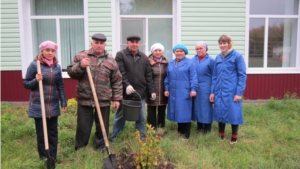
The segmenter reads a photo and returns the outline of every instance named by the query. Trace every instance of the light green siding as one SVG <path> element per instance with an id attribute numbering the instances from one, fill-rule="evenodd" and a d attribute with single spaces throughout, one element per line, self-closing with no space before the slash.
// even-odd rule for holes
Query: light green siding
<path id="1" fill-rule="evenodd" d="M 20 40 L 18 12 L 18 4 L 17 0 L 1 0 L 1 70 L 21 70 L 21 61 L 20 44 Z M 98 0 L 88 0 L 88 26 L 89 40 L 92 35 L 96 33 L 102 33 L 106 35 L 108 39 L 107 44 L 106 50 L 111 51 L 112 47 L 111 38 L 112 34 L 111 21 L 111 0 L 102 0 L 101 2 Z"/>
<path id="2" fill-rule="evenodd" d="M 106 35 L 107 39 L 106 46 L 106 50 L 111 51 L 112 49 L 112 41 L 111 12 L 111 1 L 109 0 L 100 0 L 102 1 L 96 0 L 89 0 L 88 3 L 88 10 L 89 38 L 89 42 L 90 40 L 92 35 L 96 33 L 102 33 Z"/>
<path id="3" fill-rule="evenodd" d="M 245 16 L 246 0 L 227 0 L 226 2 L 222 0 L 181 0 L 181 42 L 185 44 L 189 49 L 189 53 L 188 57 L 192 57 L 195 53 L 194 46 L 197 41 L 202 40 L 206 41 L 209 45 L 209 49 L 208 53 L 214 57 L 219 53 L 219 49 L 217 41 L 220 35 L 225 34 L 229 34 L 233 39 L 235 48 L 244 55 L 245 49 Z M 18 6 L 17 0 L 1 0 L 1 70 L 21 70 L 20 34 L 19 31 Z M 111 52 L 112 48 L 112 41 L 111 0 L 88 0 L 88 26 L 89 42 L 92 35 L 96 33 L 104 33 L 107 37 L 107 44 L 106 49 Z"/>
<path id="4" fill-rule="evenodd" d="M 208 44 L 208 53 L 214 57 L 220 53 L 219 47 L 217 42 L 219 37 L 223 34 L 227 34 L 231 36 L 234 42 L 234 48 L 244 55 L 245 51 L 245 40 L 246 6 L 246 0 L 204 0 L 182 0 L 181 9 L 181 16 L 182 14 L 181 23 L 181 42 L 187 46 L 189 50 L 189 58 L 193 57 L 196 54 L 195 49 L 195 43 L 200 40 L 206 41 Z"/>
<path id="5" fill-rule="evenodd" d="M 20 38 L 19 30 L 18 9 L 18 5 L 17 0 L 1 0 L 1 71 L 10 70 L 21 70 L 21 62 L 20 45 L 20 41 L 19 36 Z"/>

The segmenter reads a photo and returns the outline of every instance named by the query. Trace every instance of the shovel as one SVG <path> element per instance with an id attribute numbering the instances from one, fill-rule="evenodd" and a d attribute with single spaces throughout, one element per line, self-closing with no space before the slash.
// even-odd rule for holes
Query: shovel
<path id="1" fill-rule="evenodd" d="M 44 99 L 43 84 L 41 79 L 39 82 L 40 98 L 42 114 L 43 130 L 44 134 L 45 150 L 46 154 L 46 158 L 47 158 L 45 162 L 46 162 L 47 169 L 54 169 L 55 167 L 55 162 L 54 158 L 51 157 L 49 151 L 48 136 L 46 120 L 46 115 L 45 110 Z M 37 70 L 38 74 L 41 74 L 41 71 L 40 62 L 41 61 L 37 60 Z"/>
<path id="2" fill-rule="evenodd" d="M 117 169 L 117 164 L 116 155 L 111 153 L 109 146 L 109 144 L 105 128 L 101 112 L 98 100 L 96 93 L 94 84 L 91 73 L 90 68 L 88 65 L 86 68 L 89 80 L 91 87 L 94 100 L 96 107 L 97 112 L 100 123 L 103 136 L 104 140 L 108 155 L 109 156 L 103 159 L 104 167 L 106 169 Z"/>

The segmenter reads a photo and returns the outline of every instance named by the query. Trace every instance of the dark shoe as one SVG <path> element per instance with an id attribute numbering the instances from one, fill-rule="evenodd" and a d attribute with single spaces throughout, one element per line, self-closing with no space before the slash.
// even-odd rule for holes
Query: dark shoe
<path id="1" fill-rule="evenodd" d="M 57 164 L 60 164 L 62 162 L 60 160 L 56 159 L 53 161 Z"/>
<path id="2" fill-rule="evenodd" d="M 47 161 L 47 157 L 41 157 L 40 159 L 44 161 L 45 163 Z"/>
<path id="3" fill-rule="evenodd" d="M 211 133 L 210 132 L 210 130 L 206 130 L 204 129 L 200 132 L 204 135 Z"/>
<path id="4" fill-rule="evenodd" d="M 236 141 L 230 141 L 230 145 L 233 145 L 237 143 L 237 139 Z"/>
<path id="5" fill-rule="evenodd" d="M 237 138 L 231 138 L 230 144 L 233 145 L 237 143 Z"/>
<path id="6" fill-rule="evenodd" d="M 110 142 L 114 142 L 115 141 L 115 137 L 111 137 L 109 138 Z"/>
<path id="7" fill-rule="evenodd" d="M 56 159 L 53 161 L 57 164 L 60 164 L 62 162 L 60 160 Z M 47 160 L 47 157 L 41 157 L 41 161 L 42 160 L 45 162 L 47 162 L 48 158 Z"/>

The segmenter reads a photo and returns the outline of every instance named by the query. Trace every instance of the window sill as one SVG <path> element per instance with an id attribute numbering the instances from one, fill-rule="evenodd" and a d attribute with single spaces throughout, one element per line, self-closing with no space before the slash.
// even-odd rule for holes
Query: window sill
<path id="1" fill-rule="evenodd" d="M 262 68 L 248 68 L 246 72 L 248 74 L 300 74 L 300 70 L 295 68 L 270 68 L 266 69 Z"/>
<path id="2" fill-rule="evenodd" d="M 65 71 L 63 72 L 62 73 L 62 77 L 65 78 L 70 78 L 70 77 L 66 71 Z"/>

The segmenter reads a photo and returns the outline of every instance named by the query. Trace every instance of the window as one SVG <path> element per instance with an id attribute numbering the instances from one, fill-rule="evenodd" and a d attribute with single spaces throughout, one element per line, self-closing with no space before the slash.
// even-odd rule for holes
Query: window
<path id="1" fill-rule="evenodd" d="M 72 62 L 76 53 L 85 49 L 87 33 L 86 34 L 84 5 L 86 0 L 63 0 L 65 1 L 57 0 L 19 0 L 19 9 L 22 8 L 20 18 L 20 33 L 23 38 L 21 38 L 21 50 L 22 60 L 26 60 L 22 65 L 23 78 L 29 64 L 40 52 L 38 47 L 41 42 L 48 40 L 55 41 L 58 45 L 58 50 L 56 56 L 64 72 L 67 66 Z M 22 39 L 26 39 L 23 42 Z"/>
<path id="2" fill-rule="evenodd" d="M 180 39 L 174 39 L 174 32 L 177 32 L 174 28 L 176 24 L 174 18 L 175 14 L 174 5 L 175 0 L 163 0 L 165 1 L 157 0 L 146 1 L 144 0 L 120 0 L 115 3 L 118 14 L 116 21 L 119 25 L 118 24 L 119 29 L 116 29 L 118 35 L 117 39 L 120 39 L 120 43 L 116 45 L 119 47 L 115 50 L 120 50 L 127 47 L 126 42 L 126 37 L 130 34 L 136 34 L 141 37 L 140 46 L 140 50 L 146 54 L 150 54 L 150 50 L 151 46 L 155 43 L 159 43 L 163 44 L 165 48 L 164 55 L 168 60 L 172 60 L 172 47 L 174 43 Z"/>
<path id="3" fill-rule="evenodd" d="M 249 25 L 249 30 L 248 67 L 249 69 L 266 70 L 274 68 L 279 72 L 283 72 L 289 70 L 297 70 L 297 66 L 299 68 L 299 6 L 299 0 L 266 0 L 262 1 L 258 0 L 250 0 Z"/>

